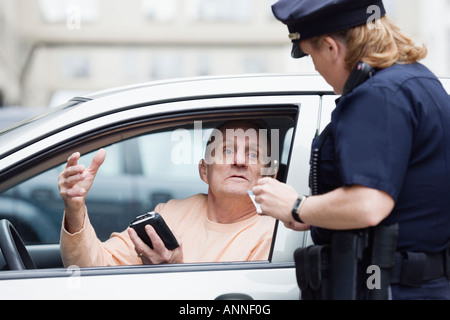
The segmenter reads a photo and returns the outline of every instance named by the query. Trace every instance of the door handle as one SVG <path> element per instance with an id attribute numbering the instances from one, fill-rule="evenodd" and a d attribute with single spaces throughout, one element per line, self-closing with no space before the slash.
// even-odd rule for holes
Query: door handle
<path id="1" fill-rule="evenodd" d="M 251 296 L 246 294 L 240 293 L 226 293 L 228 294 L 223 294 L 215 298 L 215 300 L 254 300 Z"/>

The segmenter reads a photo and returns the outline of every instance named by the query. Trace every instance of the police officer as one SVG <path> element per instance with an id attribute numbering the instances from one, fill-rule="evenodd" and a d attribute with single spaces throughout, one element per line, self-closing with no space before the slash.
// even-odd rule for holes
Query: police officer
<path id="1" fill-rule="evenodd" d="M 328 243 L 334 230 L 357 229 L 398 223 L 399 229 L 396 258 L 391 278 L 392 299 L 450 299 L 448 250 L 450 235 L 450 103 L 449 96 L 435 75 L 418 61 L 426 56 L 426 48 L 417 45 L 397 28 L 387 17 L 382 0 L 280 0 L 271 7 L 276 18 L 287 25 L 292 46 L 292 58 L 311 56 L 316 69 L 341 97 L 337 101 L 330 124 L 313 142 L 312 149 L 316 151 L 318 171 L 309 183 L 316 195 L 307 197 L 299 194 L 290 186 L 269 178 L 262 178 L 252 190 L 264 213 L 281 220 L 286 226 L 296 230 L 307 230 L 311 226 L 311 234 L 316 244 Z"/>

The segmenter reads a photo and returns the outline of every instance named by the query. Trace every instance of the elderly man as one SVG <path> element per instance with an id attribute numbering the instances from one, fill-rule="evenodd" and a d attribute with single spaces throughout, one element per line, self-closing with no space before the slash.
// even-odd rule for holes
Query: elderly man
<path id="1" fill-rule="evenodd" d="M 261 126 L 256 123 L 245 121 L 227 122 L 215 130 L 207 146 L 205 158 L 199 163 L 199 173 L 202 180 L 209 185 L 208 194 L 198 194 L 183 200 L 171 200 L 164 204 L 157 205 L 155 209 L 165 220 L 181 245 L 172 251 L 167 249 L 153 227 L 146 225 L 146 231 L 153 244 L 153 249 L 146 245 L 131 227 L 120 233 L 113 233 L 110 239 L 102 243 L 97 237 L 88 217 L 85 199 L 97 173 L 106 156 L 106 152 L 102 149 L 98 151 L 88 168 L 77 164 L 80 154 L 76 152 L 69 157 L 66 167 L 59 177 L 60 194 L 66 204 L 61 235 L 61 252 L 64 265 L 77 265 L 81 267 L 96 266 L 196 262 L 241 261 L 264 260 L 268 258 L 274 229 L 275 220 L 271 217 L 258 215 L 248 193 L 267 169 L 267 162 L 262 160 L 267 150 L 267 139 L 259 139 Z"/>

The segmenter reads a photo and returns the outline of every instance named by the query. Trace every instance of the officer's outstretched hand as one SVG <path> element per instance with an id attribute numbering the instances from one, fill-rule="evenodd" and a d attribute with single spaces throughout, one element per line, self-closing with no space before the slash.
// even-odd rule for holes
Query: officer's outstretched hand
<path id="1" fill-rule="evenodd" d="M 106 152 L 104 149 L 100 149 L 95 155 L 89 167 L 87 168 L 83 165 L 77 163 L 81 155 L 79 152 L 75 152 L 69 157 L 66 165 L 63 171 L 59 176 L 58 183 L 60 193 L 65 205 L 65 227 L 68 232 L 73 233 L 78 232 L 83 227 L 84 217 L 86 211 L 85 202 L 86 196 L 92 185 L 98 170 L 105 160 Z"/>
<path id="2" fill-rule="evenodd" d="M 309 230 L 310 225 L 297 222 L 293 220 L 291 212 L 297 198 L 298 198 L 298 194 L 293 187 L 272 178 L 260 178 L 252 190 L 255 196 L 255 201 L 260 204 L 264 215 L 268 215 L 283 222 L 287 228 L 299 231 Z"/>

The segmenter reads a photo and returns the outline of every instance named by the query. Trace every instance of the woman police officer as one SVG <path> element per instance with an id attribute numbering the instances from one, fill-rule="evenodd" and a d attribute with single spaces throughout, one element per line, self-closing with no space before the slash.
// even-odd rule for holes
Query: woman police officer
<path id="1" fill-rule="evenodd" d="M 315 244 L 329 243 L 332 230 L 356 229 L 398 223 L 399 229 L 397 249 L 406 258 L 420 261 L 409 271 L 413 280 L 391 284 L 392 299 L 450 299 L 450 289 L 448 277 L 448 250 L 450 235 L 450 121 L 450 98 L 435 75 L 417 61 L 426 56 L 426 49 L 415 44 L 388 20 L 381 0 L 323 0 L 279 0 L 272 8 L 277 19 L 287 25 L 293 45 L 292 55 L 295 59 L 310 54 L 317 70 L 341 97 L 337 102 L 330 124 L 313 142 L 312 149 L 319 150 L 319 175 L 314 187 L 318 194 L 309 197 L 299 196 L 293 188 L 268 177 L 260 180 L 252 190 L 264 213 L 281 220 L 286 226 L 296 230 L 306 230 L 310 228 Z M 371 67 L 366 81 L 354 88 L 349 87 L 350 75 L 360 61 Z"/>

